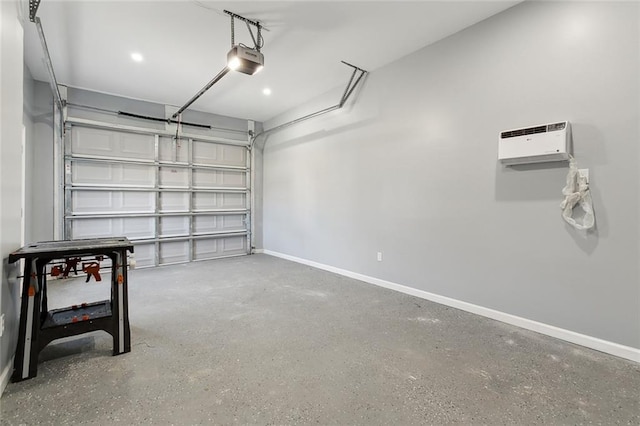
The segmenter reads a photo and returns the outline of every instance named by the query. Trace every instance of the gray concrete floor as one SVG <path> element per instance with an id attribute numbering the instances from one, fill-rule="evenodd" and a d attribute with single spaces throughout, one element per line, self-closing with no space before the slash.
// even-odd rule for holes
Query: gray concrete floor
<path id="1" fill-rule="evenodd" d="M 110 335 L 99 332 L 52 343 L 41 354 L 37 378 L 9 385 L 0 401 L 2 424 L 114 424 L 444 424 L 640 424 L 640 365 L 478 316 L 309 267 L 264 255 L 257 255 L 130 272 L 131 353 L 112 357 Z M 83 283 L 81 279 L 63 283 L 51 282 L 50 303 L 59 307 L 108 297 L 108 284 Z"/>

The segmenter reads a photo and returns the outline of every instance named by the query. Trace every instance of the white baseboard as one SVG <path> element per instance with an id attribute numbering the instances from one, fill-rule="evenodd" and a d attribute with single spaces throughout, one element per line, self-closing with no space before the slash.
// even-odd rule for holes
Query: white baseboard
<path id="1" fill-rule="evenodd" d="M 252 253 L 255 254 L 263 254 L 265 252 L 264 249 L 253 249 Z"/>
<path id="2" fill-rule="evenodd" d="M 640 363 L 640 349 L 619 344 L 535 321 L 488 308 L 447 297 L 361 274 L 312 261 L 265 249 L 262 253 L 285 259 L 317 268 L 386 288 L 394 290 L 441 304 L 530 330 L 606 353 Z"/>
<path id="3" fill-rule="evenodd" d="M 12 357 L 9 362 L 4 368 L 0 376 L 0 397 L 1 397 L 4 391 L 10 380 L 10 377 L 14 363 L 14 358 Z"/>

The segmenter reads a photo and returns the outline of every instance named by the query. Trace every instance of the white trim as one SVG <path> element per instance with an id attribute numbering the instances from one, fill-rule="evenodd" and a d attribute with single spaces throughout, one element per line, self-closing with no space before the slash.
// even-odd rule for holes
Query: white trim
<path id="1" fill-rule="evenodd" d="M 499 311 L 417 289 L 331 266 L 266 249 L 260 251 L 256 250 L 255 254 L 259 252 L 310 266 L 342 275 L 348 277 L 431 301 L 472 313 L 543 334 L 593 349 L 616 356 L 640 363 L 640 349 L 619 344 L 535 321 Z"/>
<path id="2" fill-rule="evenodd" d="M 11 359 L 9 363 L 4 367 L 0 376 L 0 397 L 1 397 L 8 384 L 10 380 L 10 374 L 12 370 L 12 368 L 14 364 L 14 357 L 11 357 Z"/>
<path id="3" fill-rule="evenodd" d="M 265 253 L 265 250 L 263 249 L 253 249 L 253 254 L 261 254 Z M 268 253 L 271 254 L 275 256 L 282 257 L 275 254 L 272 254 L 273 252 Z"/>

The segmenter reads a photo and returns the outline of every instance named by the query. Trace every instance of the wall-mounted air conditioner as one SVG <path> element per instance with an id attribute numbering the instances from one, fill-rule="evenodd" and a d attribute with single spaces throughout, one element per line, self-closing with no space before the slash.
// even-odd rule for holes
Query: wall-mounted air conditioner
<path id="1" fill-rule="evenodd" d="M 498 159 L 505 165 L 525 164 L 568 160 L 571 153 L 571 136 L 570 123 L 566 121 L 552 123 L 500 132 L 498 150 Z"/>

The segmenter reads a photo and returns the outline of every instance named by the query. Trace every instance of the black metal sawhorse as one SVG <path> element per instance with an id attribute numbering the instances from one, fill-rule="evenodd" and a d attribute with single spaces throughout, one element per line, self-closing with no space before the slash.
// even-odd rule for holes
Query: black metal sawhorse
<path id="1" fill-rule="evenodd" d="M 42 242 L 28 245 L 10 254 L 8 261 L 13 263 L 21 259 L 25 260 L 21 301 L 19 333 L 12 378 L 14 382 L 20 381 L 36 377 L 39 352 L 53 340 L 99 330 L 107 331 L 113 338 L 113 355 L 130 352 L 130 330 L 128 313 L 127 262 L 127 251 L 133 252 L 133 246 L 127 238 L 110 238 Z M 73 258 L 84 256 L 102 256 L 111 258 L 111 299 L 92 303 L 49 311 L 47 304 L 47 278 L 46 265 L 53 260 Z"/>

